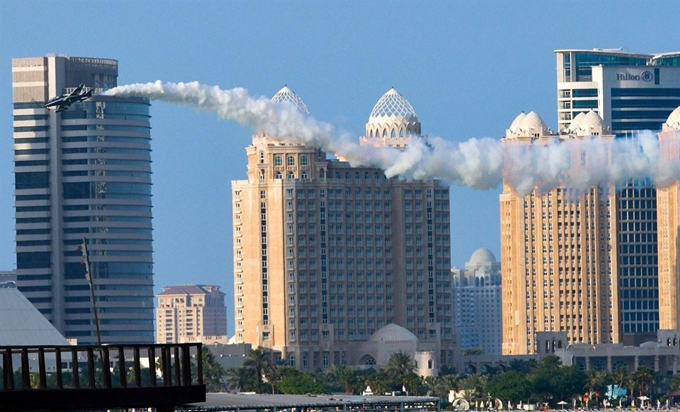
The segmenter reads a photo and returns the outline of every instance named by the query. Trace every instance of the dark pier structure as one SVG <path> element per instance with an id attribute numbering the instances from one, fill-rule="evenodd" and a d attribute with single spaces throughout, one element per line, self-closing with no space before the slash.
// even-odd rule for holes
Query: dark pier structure
<path id="1" fill-rule="evenodd" d="M 0 347 L 0 365 L 2 377 L 0 384 L 0 411 L 12 411 L 135 408 L 154 408 L 160 411 L 171 411 L 182 405 L 206 401 L 206 389 L 203 379 L 202 348 L 200 343 L 186 344 L 111 345 L 91 346 L 24 346 Z"/>

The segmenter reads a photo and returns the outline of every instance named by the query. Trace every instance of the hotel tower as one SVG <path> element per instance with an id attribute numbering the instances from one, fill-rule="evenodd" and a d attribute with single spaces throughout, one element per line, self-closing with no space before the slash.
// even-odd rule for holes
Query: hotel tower
<path id="1" fill-rule="evenodd" d="M 503 275 L 504 335 L 503 354 L 536 353 L 539 349 L 536 343 L 536 332 L 567 332 L 567 343 L 596 343 L 622 342 L 630 346 L 655 338 L 658 329 L 678 329 L 678 206 L 677 183 L 656 188 L 647 180 L 633 180 L 620 187 L 592 188 L 585 194 L 571 194 L 563 188 L 522 198 L 506 185 L 501 200 L 501 239 Z M 634 54 L 620 50 L 602 50 L 565 49 L 555 51 L 557 58 L 557 92 L 559 135 L 551 133 L 533 114 L 517 117 L 503 139 L 507 146 L 516 140 L 539 144 L 543 139 L 588 138 L 594 135 L 616 139 L 628 138 L 644 130 L 659 132 L 661 160 L 678 161 L 677 128 L 677 108 L 680 104 L 680 53 Z"/>
<path id="2" fill-rule="evenodd" d="M 97 93 L 117 85 L 118 62 L 112 59 L 52 56 L 12 59 L 17 273 L 17 287 L 66 338 L 76 338 L 81 345 L 97 343 L 92 299 L 82 255 L 77 249 L 87 238 L 102 343 L 148 343 L 154 341 L 153 284 L 149 100 L 139 98 L 119 98 L 96 95 L 59 113 L 42 107 L 49 98 L 72 91 L 80 82 Z"/>
<path id="3" fill-rule="evenodd" d="M 289 364 L 304 369 L 326 368 L 334 364 L 371 364 L 371 357 L 353 349 L 353 344 L 366 341 L 376 330 L 393 323 L 408 329 L 435 354 L 437 366 L 453 362 L 453 343 L 450 264 L 449 189 L 436 180 L 414 182 L 398 178 L 386 178 L 382 170 L 363 167 L 352 168 L 347 161 L 328 159 L 326 153 L 307 146 L 258 133 L 246 150 L 248 159 L 247 180 L 232 181 L 234 218 L 235 318 L 236 341 L 274 349 Z M 401 94 L 392 88 L 378 101 L 370 115 L 361 144 L 405 148 L 415 139 L 422 139 L 420 123 L 412 106 Z M 293 103 L 302 113 L 309 113 L 302 99 L 285 86 L 273 97 L 273 101 Z"/>
<path id="4" fill-rule="evenodd" d="M 505 180 L 500 198 L 503 336 L 502 353 L 506 355 L 529 354 L 540 352 L 536 338 L 539 332 L 565 332 L 569 343 L 606 343 L 618 341 L 618 317 L 616 281 L 616 244 L 614 202 L 615 192 L 613 187 L 601 186 L 591 188 L 581 193 L 562 187 L 546 191 L 535 189 L 525 196 L 520 195 Z M 541 145 L 568 139 L 589 139 L 596 135 L 606 139 L 614 139 L 594 110 L 573 120 L 563 136 L 554 134 L 536 113 L 521 114 L 513 121 L 503 140 L 506 150 L 520 150 L 528 145 Z M 587 162 L 600 160 L 584 157 L 572 160 Z M 511 173 L 512 165 L 506 164 L 506 174 Z"/>

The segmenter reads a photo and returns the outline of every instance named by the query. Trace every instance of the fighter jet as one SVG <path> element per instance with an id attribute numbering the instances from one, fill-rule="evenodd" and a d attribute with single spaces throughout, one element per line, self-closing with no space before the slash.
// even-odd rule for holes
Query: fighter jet
<path id="1" fill-rule="evenodd" d="M 85 100 L 89 98 L 93 95 L 93 88 L 91 88 L 85 92 L 83 91 L 84 85 L 82 82 L 78 87 L 74 89 L 71 93 L 65 94 L 51 98 L 43 107 L 49 108 L 56 107 L 56 112 L 66 111 L 73 103 L 79 102 Z"/>

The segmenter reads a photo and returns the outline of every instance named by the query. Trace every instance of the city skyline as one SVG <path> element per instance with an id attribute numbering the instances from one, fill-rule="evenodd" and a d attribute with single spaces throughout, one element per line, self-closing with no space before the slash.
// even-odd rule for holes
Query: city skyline
<path id="1" fill-rule="evenodd" d="M 256 6 L 237 5 L 229 15 L 219 3 L 205 3 L 199 13 L 182 9 L 161 10 L 161 23 L 147 17 L 158 12 L 153 5 L 128 5 L 125 11 L 116 9 L 115 3 L 103 5 L 96 18 L 109 24 L 112 36 L 50 36 L 50 26 L 77 18 L 85 2 L 67 6 L 44 4 L 35 12 L 17 1 L 0 4 L 1 37 L 19 39 L 0 45 L 0 58 L 8 67 L 12 58 L 64 53 L 74 56 L 101 56 L 121 60 L 120 84 L 157 80 L 199 81 L 229 87 L 245 86 L 255 95 L 271 96 L 286 83 L 305 99 L 313 115 L 360 136 L 370 106 L 392 85 L 409 98 L 425 127 L 423 134 L 458 141 L 487 136 L 498 138 L 520 111 L 539 111 L 550 126 L 556 127 L 555 106 L 554 50 L 564 47 L 627 47 L 630 52 L 648 53 L 676 50 L 677 35 L 663 28 L 672 26 L 672 12 L 661 14 L 637 6 L 634 14 L 623 6 L 611 7 L 581 3 L 553 6 L 529 3 L 465 5 L 409 5 L 405 3 L 391 11 L 377 5 L 350 4 L 352 8 L 295 2 L 289 8 L 270 4 L 261 13 Z M 165 285 L 197 282 L 194 273 L 201 273 L 200 283 L 220 284 L 229 296 L 232 288 L 231 202 L 228 182 L 243 175 L 246 159 L 242 151 L 249 143 L 251 130 L 215 121 L 214 117 L 155 102 L 151 107 L 154 186 L 154 250 L 156 290 Z M 451 187 L 452 266 L 462 265 L 476 248 L 487 247 L 500 257 L 498 196 L 500 188 L 483 192 Z M 11 139 L 6 138 L 0 147 L 0 193 L 6 193 L 0 204 L 0 270 L 15 268 Z M 582 15 L 606 14 L 608 20 L 567 35 L 551 29 L 536 40 L 528 22 L 558 21 L 566 27 L 580 24 Z M 151 38 L 152 29 L 166 34 L 156 47 L 138 47 L 136 41 Z M 0 94 L 10 102 L 12 80 L 5 76 L 0 81 Z M 0 124 L 11 136 L 11 111 L 8 107 Z M 406 29 L 399 23 L 406 15 L 409 19 Z M 134 28 L 123 32 L 123 23 Z"/>

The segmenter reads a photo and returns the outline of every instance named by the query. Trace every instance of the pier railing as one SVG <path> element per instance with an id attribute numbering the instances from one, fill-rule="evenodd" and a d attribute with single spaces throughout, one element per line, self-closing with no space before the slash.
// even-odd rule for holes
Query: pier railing
<path id="1" fill-rule="evenodd" d="M 205 386 L 203 380 L 202 347 L 200 343 L 185 344 L 68 346 L 0 347 L 0 366 L 2 373 L 0 388 L 0 409 L 40 409 L 48 405 L 50 409 L 66 408 L 79 409 L 85 408 L 165 407 L 205 401 Z"/>

